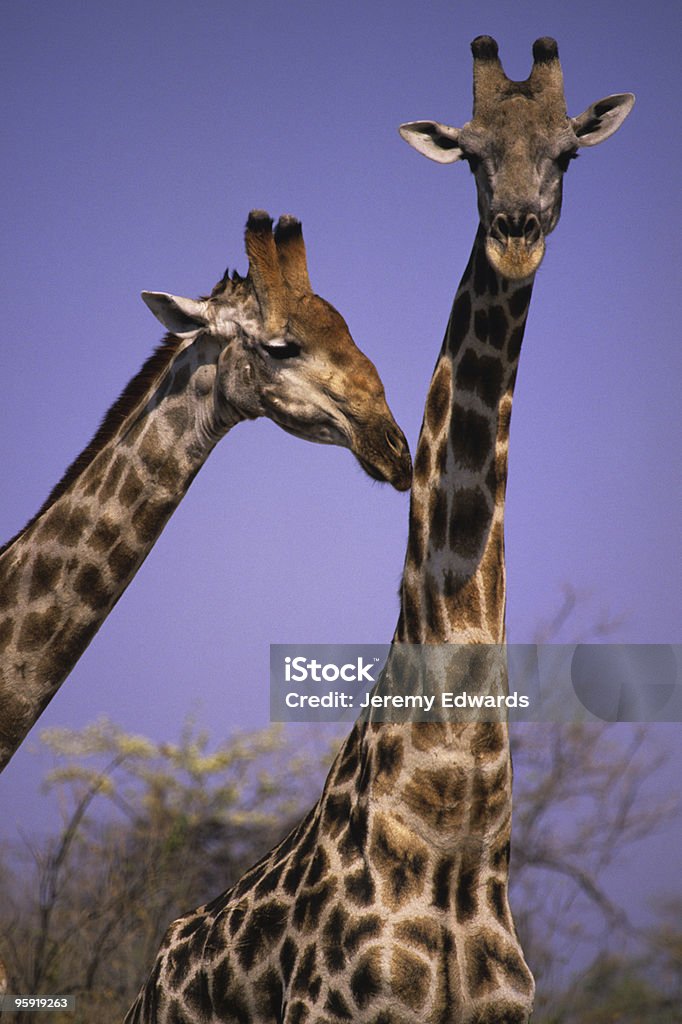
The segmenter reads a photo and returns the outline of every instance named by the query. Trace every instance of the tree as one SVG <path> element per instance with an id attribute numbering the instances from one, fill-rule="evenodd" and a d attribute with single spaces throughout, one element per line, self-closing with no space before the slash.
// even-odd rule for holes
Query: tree
<path id="1" fill-rule="evenodd" d="M 675 1020 L 669 1014 L 669 994 L 682 986 L 679 919 L 666 925 L 669 904 L 659 908 L 660 923 L 652 932 L 633 926 L 626 907 L 610 893 L 609 878 L 621 860 L 639 841 L 680 821 L 681 804 L 677 794 L 662 796 L 649 784 L 668 757 L 654 726 L 617 723 L 553 723 L 514 725 L 511 736 L 514 768 L 514 807 L 510 897 L 522 944 L 537 981 L 536 1011 L 533 1020 L 541 1024 L 622 1024 Z M 536 643 L 606 641 L 621 625 L 609 615 L 589 615 L 587 628 L 576 628 L 578 613 L 585 613 L 586 598 L 567 587 L 560 608 L 537 632 Z M 571 956 L 578 950 L 583 963 L 592 959 L 592 965 L 564 990 L 571 971 Z M 664 949 L 669 950 L 667 974 L 663 969 Z"/>
<path id="2" fill-rule="evenodd" d="M 178 744 L 156 744 L 144 738 L 128 735 L 109 722 L 100 722 L 81 732 L 54 729 L 42 738 L 57 755 L 59 764 L 47 780 L 64 808 L 63 828 L 46 845 L 29 847 L 32 870 L 28 873 L 5 857 L 0 876 L 5 925 L 0 951 L 6 962 L 13 992 L 76 994 L 77 1012 L 63 1017 L 75 1024 L 122 1017 L 141 982 L 142 966 L 152 962 L 165 929 L 177 915 L 209 899 L 238 879 L 246 868 L 277 841 L 299 815 L 307 798 L 311 760 L 293 752 L 277 727 L 239 736 L 209 752 L 208 737 L 188 722 Z M 16 1013 L 17 1024 L 27 1015 Z"/>
<path id="3" fill-rule="evenodd" d="M 647 951 L 638 955 L 599 954 L 578 982 L 572 982 L 562 993 L 555 993 L 551 1008 L 533 1018 L 540 1024 L 647 1024 L 679 1024 L 682 1020 L 682 933 L 680 926 L 682 905 L 678 898 L 660 908 L 661 914 L 655 927 L 650 930 Z"/>
<path id="4" fill-rule="evenodd" d="M 514 732 L 515 799 L 511 878 L 511 901 L 522 944 L 537 980 L 536 1019 L 585 1024 L 593 1019 L 584 1014 L 543 1017 L 556 1003 L 555 992 L 564 986 L 572 953 L 582 947 L 583 955 L 596 958 L 588 974 L 598 991 L 612 991 L 618 980 L 622 962 L 613 956 L 613 949 L 634 949 L 638 952 L 627 968 L 651 959 L 654 935 L 632 925 L 626 908 L 609 893 L 608 877 L 621 858 L 641 838 L 650 836 L 680 814 L 677 800 L 653 797 L 644 788 L 664 759 L 662 752 L 652 750 L 644 726 L 556 724 L 526 724 Z M 594 1017 L 595 1024 L 605 1022 L 658 1021 L 659 1017 L 616 1017 Z M 636 1005 L 634 979 L 629 1005 Z M 583 975 L 578 990 L 585 991 L 586 979 Z"/>

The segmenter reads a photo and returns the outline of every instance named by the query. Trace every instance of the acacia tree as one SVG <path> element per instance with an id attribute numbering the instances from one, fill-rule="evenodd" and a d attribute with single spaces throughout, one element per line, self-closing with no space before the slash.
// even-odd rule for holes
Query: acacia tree
<path id="1" fill-rule="evenodd" d="M 129 735 L 108 722 L 100 722 L 80 732 L 52 730 L 41 737 L 59 759 L 47 782 L 64 808 L 63 828 L 45 844 L 28 847 L 31 870 L 13 868 L 6 855 L 0 879 L 4 923 L 0 954 L 5 959 L 13 992 L 75 993 L 78 1011 L 63 1018 L 75 1024 L 122 1017 L 141 981 L 145 965 L 152 963 L 162 935 L 171 920 L 232 884 L 255 859 L 281 837 L 310 797 L 308 780 L 319 754 L 311 759 L 294 752 L 277 727 L 239 736 L 209 752 L 208 737 L 188 723 L 178 744 L 156 744 L 144 738 Z"/>

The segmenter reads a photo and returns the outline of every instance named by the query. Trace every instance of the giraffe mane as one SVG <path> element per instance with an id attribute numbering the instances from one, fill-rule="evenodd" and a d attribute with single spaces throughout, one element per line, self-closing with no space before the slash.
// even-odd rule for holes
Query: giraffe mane
<path id="1" fill-rule="evenodd" d="M 231 274 L 228 266 L 223 276 L 216 284 L 208 295 L 201 296 L 199 300 L 210 301 L 220 304 L 238 302 L 250 299 L 258 301 L 250 274 L 243 276 L 235 269 Z"/>
<path id="2" fill-rule="evenodd" d="M 0 547 L 0 556 L 39 519 L 42 514 L 63 495 L 80 476 L 109 442 L 113 439 L 121 425 L 134 409 L 153 383 L 168 366 L 182 343 L 182 339 L 168 333 L 151 355 L 147 359 L 139 371 L 128 383 L 105 415 L 91 440 L 79 455 L 74 459 L 38 510 L 18 532 Z"/>

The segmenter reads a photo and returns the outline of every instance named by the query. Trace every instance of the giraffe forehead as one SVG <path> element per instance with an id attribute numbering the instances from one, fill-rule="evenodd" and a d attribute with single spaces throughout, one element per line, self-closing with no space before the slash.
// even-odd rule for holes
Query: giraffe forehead
<path id="1" fill-rule="evenodd" d="M 341 372 L 350 372 L 371 378 L 376 377 L 378 382 L 378 374 L 373 364 L 355 344 L 345 321 L 335 308 L 317 295 L 311 294 L 300 297 L 293 303 L 289 318 L 289 327 L 292 332 L 308 348 Z"/>
<path id="2" fill-rule="evenodd" d="M 311 293 L 291 297 L 289 319 L 292 326 L 304 335 L 312 338 L 317 335 L 330 339 L 330 343 L 336 342 L 343 345 L 345 338 L 350 339 L 350 334 L 344 319 L 332 305 L 318 295 Z"/>
<path id="3" fill-rule="evenodd" d="M 561 147 L 575 140 L 563 98 L 546 101 L 519 93 L 515 93 L 501 100 L 482 115 L 475 116 L 462 130 L 462 144 L 499 156 L 508 154 L 519 156 L 526 154 L 539 155 L 544 149 L 554 151 L 557 146 Z"/>

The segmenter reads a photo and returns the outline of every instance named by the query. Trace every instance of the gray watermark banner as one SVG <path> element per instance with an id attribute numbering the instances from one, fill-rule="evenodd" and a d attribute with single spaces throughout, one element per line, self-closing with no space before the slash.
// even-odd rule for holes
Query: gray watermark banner
<path id="1" fill-rule="evenodd" d="M 682 722 L 682 645 L 616 644 L 520 644 L 498 645 L 472 644 L 422 645 L 289 645 L 270 646 L 270 716 L 272 721 L 352 722 L 359 717 L 386 722 L 441 721 L 461 722 L 522 721 L 551 722 Z"/>

